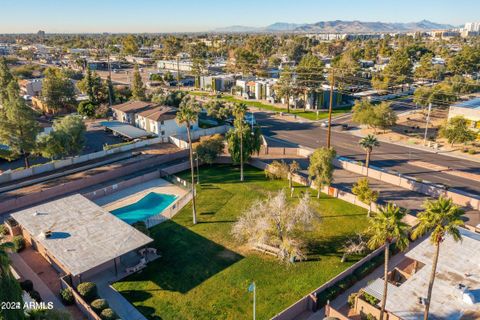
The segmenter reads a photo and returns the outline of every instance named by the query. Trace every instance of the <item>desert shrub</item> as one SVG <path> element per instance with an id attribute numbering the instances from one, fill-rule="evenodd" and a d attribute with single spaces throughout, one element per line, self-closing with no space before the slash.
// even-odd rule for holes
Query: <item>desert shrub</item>
<path id="1" fill-rule="evenodd" d="M 0 224 L 0 236 L 5 235 L 7 233 L 7 229 L 5 225 L 4 224 Z"/>
<path id="2" fill-rule="evenodd" d="M 96 284 L 92 282 L 83 282 L 78 285 L 77 288 L 78 293 L 86 300 L 84 301 L 90 302 L 94 300 L 98 297 Z"/>
<path id="3" fill-rule="evenodd" d="M 14 237 L 13 236 L 12 242 L 14 245 L 16 253 L 17 252 L 22 251 L 25 247 L 25 241 L 23 236 L 22 235 L 18 235 Z"/>
<path id="4" fill-rule="evenodd" d="M 91 304 L 91 305 L 93 309 L 97 314 L 101 314 L 101 312 L 109 307 L 108 302 L 104 299 L 95 299 Z"/>
<path id="5" fill-rule="evenodd" d="M 100 315 L 103 320 L 116 320 L 117 318 L 117 316 L 114 311 L 110 308 L 107 308 L 103 310 Z"/>
<path id="6" fill-rule="evenodd" d="M 472 149 L 469 149 L 468 152 L 470 155 L 475 155 L 476 154 L 476 150 Z"/>
<path id="7" fill-rule="evenodd" d="M 29 292 L 33 291 L 33 283 L 32 281 L 27 279 L 27 280 L 20 282 L 20 286 L 24 291 Z"/>
<path id="8" fill-rule="evenodd" d="M 62 302 L 66 305 L 70 305 L 74 304 L 74 297 L 72 292 L 69 288 L 65 288 L 60 291 L 60 295 Z"/>
<path id="9" fill-rule="evenodd" d="M 355 300 L 358 295 L 358 293 L 356 292 L 353 293 L 348 296 L 348 304 L 350 308 L 353 308 L 355 304 Z"/>

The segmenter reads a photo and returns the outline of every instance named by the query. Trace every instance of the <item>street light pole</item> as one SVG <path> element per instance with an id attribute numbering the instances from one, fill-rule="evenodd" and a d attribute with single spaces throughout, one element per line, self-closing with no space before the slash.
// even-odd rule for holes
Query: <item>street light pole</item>
<path id="1" fill-rule="evenodd" d="M 426 146 L 427 137 L 429 124 L 430 118 L 430 116 L 432 105 L 433 104 L 429 103 L 427 116 L 426 120 L 426 124 L 424 137 L 424 141 L 423 145 Z"/>

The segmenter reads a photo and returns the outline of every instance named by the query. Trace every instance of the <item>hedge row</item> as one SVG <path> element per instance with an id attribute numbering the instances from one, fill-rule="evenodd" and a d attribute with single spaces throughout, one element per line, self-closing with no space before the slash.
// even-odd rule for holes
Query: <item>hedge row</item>
<path id="1" fill-rule="evenodd" d="M 359 266 L 349 275 L 338 281 L 331 286 L 325 289 L 321 292 L 317 294 L 317 308 L 319 309 L 325 306 L 329 300 L 331 301 L 344 292 L 354 284 L 358 281 L 362 279 L 369 274 L 378 267 L 384 263 L 384 256 L 383 251 L 377 255 Z M 390 247 L 390 251 L 392 255 L 394 255 L 399 252 L 398 248 L 393 243 Z"/>
<path id="2" fill-rule="evenodd" d="M 98 294 L 96 284 L 92 282 L 82 282 L 77 287 L 77 291 L 83 298 L 87 302 L 91 305 L 93 310 L 104 320 L 114 320 L 118 318 L 114 311 L 109 307 L 107 301 L 98 297 Z"/>

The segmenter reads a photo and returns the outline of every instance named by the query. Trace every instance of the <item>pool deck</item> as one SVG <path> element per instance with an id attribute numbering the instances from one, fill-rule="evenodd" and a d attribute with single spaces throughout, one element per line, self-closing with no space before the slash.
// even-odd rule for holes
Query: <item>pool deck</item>
<path id="1" fill-rule="evenodd" d="M 187 191 L 162 179 L 154 179 L 144 183 L 133 186 L 123 190 L 121 190 L 110 195 L 94 200 L 97 205 L 102 206 L 105 210 L 110 211 L 132 204 L 138 201 L 149 193 L 152 192 L 163 194 L 169 194 L 177 196 L 179 198 L 185 195 Z"/>

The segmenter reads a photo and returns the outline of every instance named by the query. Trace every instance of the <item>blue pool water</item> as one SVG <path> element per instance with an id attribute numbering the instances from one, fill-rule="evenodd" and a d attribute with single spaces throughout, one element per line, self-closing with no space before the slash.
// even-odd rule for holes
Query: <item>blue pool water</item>
<path id="1" fill-rule="evenodd" d="M 160 213 L 171 204 L 175 201 L 176 195 L 162 194 L 151 192 L 141 199 L 135 203 L 111 211 L 111 213 L 127 223 L 131 224 L 138 221 L 142 221 L 152 216 L 156 215 Z"/>

